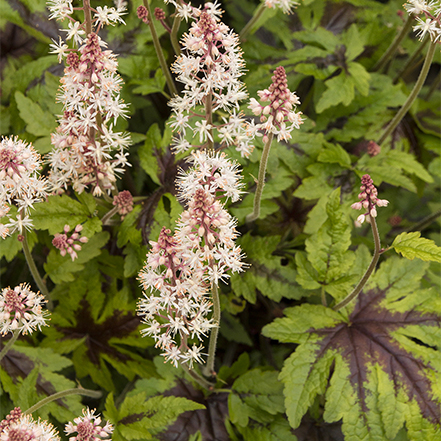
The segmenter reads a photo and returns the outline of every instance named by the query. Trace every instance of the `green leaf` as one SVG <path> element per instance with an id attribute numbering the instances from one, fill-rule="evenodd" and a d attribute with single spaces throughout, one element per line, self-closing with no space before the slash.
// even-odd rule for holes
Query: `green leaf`
<path id="1" fill-rule="evenodd" d="M 0 0 L 0 16 L 2 20 L 6 20 L 22 28 L 27 33 L 43 43 L 48 44 L 51 42 L 50 39 L 41 32 L 31 26 L 27 25 L 23 20 L 18 11 L 13 9 L 6 0 Z"/>
<path id="2" fill-rule="evenodd" d="M 242 296 L 251 303 L 255 303 L 256 299 L 256 288 L 264 295 L 276 301 L 280 301 L 282 297 L 293 298 L 299 298 L 304 295 L 304 291 L 296 285 L 295 280 L 296 275 L 294 269 L 288 265 L 282 265 L 280 256 L 276 256 L 272 255 L 280 241 L 280 236 L 254 237 L 248 233 L 238 240 L 247 257 L 247 261 L 252 266 L 243 274 L 233 274 L 230 279 L 232 288 L 237 296 Z"/>
<path id="3" fill-rule="evenodd" d="M 79 224 L 83 224 L 83 229 L 82 234 L 88 237 L 102 230 L 102 224 L 99 218 L 95 214 L 94 209 L 95 205 L 91 205 L 90 198 L 84 199 L 87 204 L 83 204 L 66 195 L 59 196 L 49 196 L 45 203 L 36 204 L 32 217 L 35 228 L 48 230 L 50 235 L 54 235 L 62 232 L 65 225 L 69 225 L 72 229 Z"/>
<path id="4" fill-rule="evenodd" d="M 347 75 L 342 71 L 339 75 L 332 78 L 325 82 L 327 88 L 320 98 L 316 105 L 316 110 L 318 114 L 329 108 L 337 105 L 341 103 L 346 106 L 350 104 L 354 98 L 354 82 L 352 77 Z"/>
<path id="5" fill-rule="evenodd" d="M 441 248 L 436 245 L 434 241 L 421 237 L 421 232 L 412 232 L 410 233 L 402 233 L 396 237 L 391 246 L 399 253 L 409 260 L 413 260 L 414 258 L 418 258 L 424 261 L 430 261 L 441 262 Z"/>
<path id="6" fill-rule="evenodd" d="M 327 147 L 323 150 L 322 150 L 317 159 L 321 162 L 330 163 L 337 163 L 346 168 L 351 168 L 351 160 L 349 155 L 340 145 L 336 144 L 327 144 Z"/>
<path id="7" fill-rule="evenodd" d="M 24 96 L 21 92 L 17 91 L 15 94 L 15 98 L 20 115 L 20 116 L 26 123 L 26 131 L 36 136 L 46 136 L 55 130 L 57 126 L 56 118 L 49 112 L 42 109 L 39 104 L 35 103 L 31 99 Z"/>
<path id="8" fill-rule="evenodd" d="M 182 397 L 165 396 L 157 396 L 147 399 L 145 393 L 137 393 L 139 394 L 127 396 L 118 410 L 115 406 L 111 394 L 106 401 L 106 411 L 104 411 L 105 417 L 115 422 L 115 430 L 112 436 L 113 440 L 151 439 L 154 435 L 164 430 L 175 421 L 180 414 L 186 411 L 191 411 L 205 408 L 205 406 Z"/>
<path id="9" fill-rule="evenodd" d="M 282 392 L 283 386 L 281 382 L 277 379 L 278 373 L 271 371 L 263 371 L 259 369 L 254 369 L 237 378 L 232 387 L 232 392 L 229 396 L 229 411 L 230 419 L 233 423 L 244 427 L 248 425 L 249 418 L 262 423 L 268 423 L 274 420 L 272 416 L 278 413 L 284 413 L 284 400 Z"/>
<path id="10" fill-rule="evenodd" d="M 159 168 L 156 156 L 157 151 L 161 149 L 162 145 L 162 136 L 159 128 L 157 124 L 153 124 L 149 129 L 146 135 L 146 139 L 144 144 L 140 147 L 138 152 L 139 156 L 140 165 L 144 170 L 156 184 L 160 185 L 160 181 L 158 176 L 159 172 Z"/>
<path id="11" fill-rule="evenodd" d="M 348 63 L 348 70 L 350 74 L 355 87 L 359 91 L 361 95 L 365 96 L 369 95 L 370 81 L 371 76 L 367 71 L 361 64 L 353 62 Z"/>

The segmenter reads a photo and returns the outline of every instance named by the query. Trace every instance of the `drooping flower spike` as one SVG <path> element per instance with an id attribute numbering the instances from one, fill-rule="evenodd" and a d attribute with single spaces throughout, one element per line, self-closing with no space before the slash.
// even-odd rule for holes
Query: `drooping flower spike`
<path id="1" fill-rule="evenodd" d="M 389 201 L 382 199 L 377 199 L 378 192 L 370 176 L 367 174 L 362 177 L 361 182 L 361 191 L 357 197 L 361 200 L 351 205 L 351 208 L 358 210 L 363 209 L 367 211 L 365 213 L 360 215 L 357 219 L 357 224 L 362 224 L 366 218 L 367 221 L 372 217 L 377 217 L 377 212 L 376 207 L 382 207 L 388 205 Z"/>
<path id="2" fill-rule="evenodd" d="M 65 225 L 63 233 L 59 234 L 56 234 L 52 242 L 55 247 L 60 250 L 60 255 L 65 256 L 67 252 L 71 257 L 73 262 L 78 256 L 76 252 L 81 250 L 81 244 L 88 243 L 88 238 L 79 234 L 83 228 L 80 224 L 75 227 L 74 231 L 69 238 L 67 234 L 68 234 L 70 230 L 70 225 Z"/>

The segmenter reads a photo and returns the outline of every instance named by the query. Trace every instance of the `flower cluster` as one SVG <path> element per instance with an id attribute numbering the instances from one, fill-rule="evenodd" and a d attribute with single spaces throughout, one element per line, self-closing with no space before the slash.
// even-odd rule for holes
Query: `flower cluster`
<path id="1" fill-rule="evenodd" d="M 287 140 L 291 138 L 291 131 L 295 128 L 299 129 L 299 127 L 303 122 L 301 117 L 302 113 L 295 111 L 296 105 L 300 103 L 299 99 L 295 93 L 290 91 L 287 84 L 287 79 L 285 69 L 280 65 L 274 72 L 272 79 L 272 83 L 269 88 L 258 92 L 261 102 L 266 104 L 261 104 L 255 99 L 251 97 L 249 107 L 256 116 L 260 116 L 261 124 L 251 125 L 248 126 L 248 130 L 253 134 L 260 130 L 264 131 L 266 138 L 270 132 L 277 136 L 278 140 Z"/>
<path id="2" fill-rule="evenodd" d="M 26 284 L 21 284 L 13 289 L 9 287 L 2 290 L 0 294 L 0 332 L 2 335 L 18 330 L 23 334 L 32 333 L 37 327 L 40 331 L 42 326 L 47 326 L 46 322 L 49 312 L 42 309 L 43 304 L 47 302 L 42 295 L 37 294 L 30 290 L 30 286 Z"/>
<path id="3" fill-rule="evenodd" d="M 53 151 L 49 154 L 50 170 L 49 179 L 54 191 L 58 192 L 72 183 L 74 189 L 80 193 L 88 186 L 92 186 L 94 195 L 100 196 L 104 191 L 109 192 L 113 189 L 117 174 L 123 172 L 123 168 L 127 163 L 127 155 L 124 151 L 130 142 L 129 137 L 121 133 L 113 132 L 113 126 L 118 118 L 125 115 L 127 106 L 120 100 L 119 93 L 122 80 L 116 72 L 117 64 L 115 57 L 111 51 L 101 49 L 105 44 L 96 33 L 90 33 L 78 52 L 70 52 L 67 58 L 68 66 L 62 79 L 62 92 L 58 99 L 64 103 L 64 112 L 59 121 L 57 132 L 52 135 Z"/>
<path id="4" fill-rule="evenodd" d="M 138 305 L 138 313 L 148 326 L 141 333 L 153 337 L 164 352 L 165 359 L 177 366 L 179 362 L 187 363 L 191 368 L 194 362 L 201 363 L 203 346 L 195 343 L 203 340 L 209 330 L 219 325 L 207 317 L 211 310 L 211 303 L 208 298 L 209 290 L 221 280 L 228 278 L 227 271 L 238 272 L 243 269 L 241 249 L 233 243 L 237 235 L 235 228 L 235 221 L 224 208 L 219 198 L 228 197 L 235 201 L 239 198 L 241 191 L 237 166 L 226 159 L 224 155 L 210 155 L 204 152 L 196 151 L 192 158 L 193 166 L 188 173 L 183 173 L 178 182 L 180 197 L 188 205 L 177 223 L 177 230 L 173 236 L 169 229 L 163 228 L 157 242 L 151 242 L 152 248 L 147 257 L 146 265 L 140 273 L 140 279 L 144 290 L 148 291 Z"/>
<path id="5" fill-rule="evenodd" d="M 377 198 L 378 192 L 374 185 L 372 180 L 370 176 L 367 174 L 362 177 L 360 190 L 362 190 L 357 197 L 361 200 L 351 205 L 351 208 L 358 210 L 363 208 L 367 212 L 361 215 L 357 219 L 357 224 L 362 224 L 365 219 L 369 221 L 370 217 L 377 217 L 377 212 L 376 207 L 382 207 L 388 205 L 389 201 L 380 199 Z"/>
<path id="6" fill-rule="evenodd" d="M 125 190 L 120 192 L 119 191 L 118 195 L 114 196 L 113 205 L 115 205 L 121 217 L 121 219 L 124 219 L 125 215 L 126 215 L 133 210 L 133 197 L 129 191 Z"/>
<path id="7" fill-rule="evenodd" d="M 408 0 L 404 6 L 410 15 L 411 14 L 416 16 L 417 25 L 413 27 L 421 41 L 424 38 L 426 34 L 429 34 L 431 40 L 434 42 L 440 41 L 441 37 L 441 3 L 439 0 L 435 1 L 419 0 Z M 419 17 L 423 14 L 423 18 Z"/>
<path id="8" fill-rule="evenodd" d="M 176 152 L 186 151 L 193 146 L 186 138 L 187 130 L 191 130 L 194 136 L 199 138 L 199 147 L 214 142 L 215 130 L 222 144 L 226 146 L 235 145 L 237 150 L 244 156 L 248 156 L 253 147 L 249 145 L 250 140 L 244 129 L 244 119 L 238 111 L 239 107 L 239 102 L 247 97 L 244 84 L 239 78 L 243 75 L 244 64 L 238 36 L 229 29 L 220 19 L 221 12 L 217 4 L 206 3 L 203 10 L 190 7 L 191 17 L 195 19 L 188 33 L 184 34 L 182 41 L 184 50 L 172 67 L 177 79 L 184 84 L 184 90 L 182 96 L 175 96 L 169 103 L 174 113 L 170 126 L 179 134 L 174 139 L 174 148 Z M 214 122 L 213 113 L 219 110 L 228 115 Z M 195 118 L 195 122 L 190 125 L 190 118 Z"/>
<path id="9" fill-rule="evenodd" d="M 281 8 L 284 13 L 288 14 L 292 13 L 292 9 L 296 7 L 299 3 L 293 0 L 265 0 L 265 3 L 266 7 L 271 8 Z"/>
<path id="10" fill-rule="evenodd" d="M 119 0 L 115 7 L 99 6 L 95 9 L 87 5 L 82 6 L 86 15 L 93 14 L 89 27 L 96 27 L 95 32 L 86 33 L 86 23 L 80 23 L 71 16 L 73 12 L 72 0 L 51 0 L 48 7 L 51 13 L 50 17 L 62 21 L 68 18 L 68 29 L 61 29 L 67 33 L 66 40 L 73 40 L 79 49 L 70 49 L 60 36 L 59 42 L 51 45 L 52 53 L 58 54 L 59 62 L 66 58 L 65 74 L 61 81 L 61 92 L 57 99 L 64 104 L 64 112 L 60 117 L 57 132 L 52 135 L 53 150 L 48 156 L 51 169 L 49 179 L 53 193 L 60 193 L 70 185 L 80 193 L 89 186 L 93 187 L 93 193 L 98 196 L 114 189 L 117 174 L 123 172 L 124 166 L 128 165 L 125 150 L 130 143 L 130 139 L 126 134 L 114 132 L 113 128 L 119 117 L 126 117 L 127 107 L 120 98 L 122 79 L 117 73 L 117 61 L 112 51 L 104 49 L 107 45 L 97 34 L 104 25 L 114 25 L 119 22 L 124 23 L 122 16 L 125 12 L 127 2 Z"/>
<path id="11" fill-rule="evenodd" d="M 30 228 L 32 224 L 29 213 L 34 204 L 42 201 L 46 196 L 47 183 L 46 179 L 40 177 L 39 172 L 41 168 L 41 159 L 39 154 L 35 150 L 32 145 L 24 142 L 16 138 L 6 138 L 1 139 L 0 146 L 0 218 L 7 216 L 9 221 L 6 225 L 0 223 L 0 235 L 3 239 L 9 234 L 17 230 L 22 233 L 23 227 Z M 12 205 L 18 209 L 19 213 L 15 221 L 8 214 Z"/>
<path id="12" fill-rule="evenodd" d="M 36 422 L 31 415 L 23 415 L 20 408 L 15 408 L 0 424 L 0 441 L 19 441 L 23 440 L 30 441 L 60 441 L 57 430 L 49 422 L 39 419 Z"/>
<path id="13" fill-rule="evenodd" d="M 110 441 L 108 438 L 113 432 L 113 426 L 107 421 L 103 428 L 101 425 L 101 419 L 99 415 L 95 415 L 95 410 L 91 410 L 87 409 L 83 409 L 83 416 L 74 419 L 74 423 L 70 422 L 65 426 L 65 431 L 66 435 L 73 435 L 76 431 L 77 435 L 69 437 L 69 441 L 99 441 L 103 439 Z"/>
<path id="14" fill-rule="evenodd" d="M 16 407 L 0 423 L 0 441 L 60 441 L 57 430 L 49 422 L 39 419 L 36 422 L 31 415 L 24 415 L 19 407 Z M 76 431 L 78 435 L 69 437 L 69 441 L 100 441 L 104 439 L 111 441 L 108 437 L 113 433 L 113 426 L 108 422 L 102 428 L 100 415 L 95 415 L 95 410 L 90 411 L 88 408 L 83 411 L 83 416 L 74 419 L 74 423 L 70 422 L 65 426 L 65 433 L 72 436 Z"/>
<path id="15" fill-rule="evenodd" d="M 80 237 L 80 233 L 83 228 L 80 224 L 75 227 L 74 231 L 70 237 L 67 236 L 67 234 L 70 230 L 70 226 L 65 224 L 64 232 L 60 234 L 56 234 L 52 242 L 55 247 L 60 250 L 60 255 L 65 256 L 67 252 L 71 257 L 73 262 L 78 256 L 76 252 L 81 250 L 81 244 L 88 243 L 88 238 L 84 236 Z"/>

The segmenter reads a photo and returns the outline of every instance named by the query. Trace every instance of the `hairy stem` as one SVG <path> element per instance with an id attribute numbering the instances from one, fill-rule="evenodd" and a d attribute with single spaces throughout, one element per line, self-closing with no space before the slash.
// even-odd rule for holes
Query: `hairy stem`
<path id="1" fill-rule="evenodd" d="M 405 23 L 401 30 L 396 37 L 389 47 L 386 51 L 374 66 L 372 69 L 374 72 L 382 70 L 390 59 L 391 59 L 401 42 L 406 36 L 410 30 L 413 22 L 414 18 L 413 14 L 409 14 Z"/>
<path id="2" fill-rule="evenodd" d="M 377 145 L 381 145 L 393 131 L 408 111 L 413 103 L 417 97 L 425 81 L 431 65 L 437 43 L 431 42 L 422 68 L 420 74 L 414 87 L 406 101 L 387 127 L 385 131 L 379 140 Z"/>
<path id="3" fill-rule="evenodd" d="M 246 221 L 249 222 L 256 220 L 260 216 L 260 211 L 261 199 L 265 182 L 265 177 L 267 164 L 272 141 L 273 139 L 273 135 L 271 132 L 268 136 L 268 139 L 264 147 L 260 163 L 259 170 L 257 186 L 255 195 L 254 199 L 253 212 L 246 217 Z"/>
<path id="4" fill-rule="evenodd" d="M 175 15 L 171 31 L 170 37 L 172 46 L 176 55 L 176 56 L 180 56 L 181 52 L 181 50 L 177 34 L 179 30 L 179 27 L 181 22 L 181 18 L 176 15 Z"/>
<path id="5" fill-rule="evenodd" d="M 83 2 L 83 6 L 85 22 L 85 26 L 86 34 L 89 35 L 92 31 L 92 20 L 91 13 L 90 0 L 84 0 Z"/>
<path id="6" fill-rule="evenodd" d="M 349 303 L 357 297 L 367 282 L 369 278 L 374 270 L 378 262 L 380 255 L 381 248 L 379 234 L 375 219 L 374 217 L 370 216 L 370 222 L 372 230 L 374 241 L 375 248 L 373 257 L 371 262 L 368 268 L 360 281 L 353 291 L 345 298 L 340 302 L 332 308 L 337 311 L 348 305 Z"/>
<path id="7" fill-rule="evenodd" d="M 208 377 L 213 376 L 214 370 L 215 355 L 216 349 L 221 316 L 221 311 L 219 295 L 218 290 L 218 286 L 213 283 L 212 293 L 213 307 L 213 321 L 216 326 L 212 328 L 210 336 L 208 356 L 207 363 L 203 370 L 204 375 Z"/>
<path id="8" fill-rule="evenodd" d="M 4 347 L 0 353 L 0 361 L 2 360 L 7 353 L 11 348 L 17 339 L 20 333 L 20 331 L 19 330 L 15 330 L 12 336 Z"/>
<path id="9" fill-rule="evenodd" d="M 262 1 L 259 6 L 258 6 L 254 12 L 253 16 L 251 18 L 241 31 L 239 35 L 240 35 L 241 40 L 244 40 L 252 28 L 262 15 L 266 8 L 265 3 Z"/>
<path id="10" fill-rule="evenodd" d="M 82 395 L 97 399 L 102 397 L 102 391 L 97 391 L 79 388 L 73 388 L 75 389 L 70 389 L 58 392 L 47 397 L 41 400 L 37 403 L 25 411 L 24 414 L 31 414 L 45 405 L 56 400 L 63 398 L 70 395 Z"/>
<path id="11" fill-rule="evenodd" d="M 101 221 L 103 225 L 106 225 L 109 220 L 118 212 L 118 207 L 116 206 L 110 210 L 102 217 Z"/>
<path id="12" fill-rule="evenodd" d="M 161 45 L 152 20 L 153 14 L 152 16 L 150 6 L 148 0 L 143 0 L 144 5 L 148 11 L 148 16 L 149 18 L 148 23 L 152 36 L 153 42 L 158 59 L 160 63 L 161 69 L 166 79 L 167 85 L 171 95 L 177 95 L 178 93 L 176 86 L 172 77 L 163 53 Z"/>
<path id="13" fill-rule="evenodd" d="M 441 209 L 437 210 L 437 211 L 426 217 L 416 224 L 410 227 L 405 230 L 406 232 L 421 231 L 429 225 L 439 217 L 441 216 Z"/>
<path id="14" fill-rule="evenodd" d="M 46 285 L 41 277 L 37 268 L 34 260 L 30 251 L 28 243 L 27 232 L 24 228 L 23 235 L 22 248 L 30 271 L 37 286 L 40 291 L 45 298 L 48 302 L 48 309 L 52 311 L 53 307 L 49 292 Z"/>

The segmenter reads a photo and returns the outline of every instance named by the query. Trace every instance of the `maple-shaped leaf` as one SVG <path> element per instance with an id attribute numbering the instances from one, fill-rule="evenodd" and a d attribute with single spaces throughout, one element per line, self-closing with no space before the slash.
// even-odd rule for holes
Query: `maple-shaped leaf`
<path id="1" fill-rule="evenodd" d="M 104 284 L 105 279 L 99 272 L 104 268 L 95 261 L 91 261 L 85 269 L 78 274 L 75 283 L 61 286 L 55 291 L 56 296 L 63 299 L 54 310 L 51 317 L 51 326 L 43 331 L 47 337 L 42 344 L 53 348 L 56 352 L 65 353 L 73 352 L 72 358 L 78 379 L 89 375 L 95 383 L 108 390 L 114 390 L 112 375 L 109 365 L 130 381 L 137 375 L 144 377 L 150 376 L 154 371 L 152 362 L 138 353 L 138 347 L 145 348 L 154 342 L 147 338 L 142 338 L 139 332 L 140 320 L 135 314 L 136 307 L 128 287 L 118 290 L 115 284 L 108 286 Z"/>
<path id="2" fill-rule="evenodd" d="M 2 387 L 9 395 L 13 403 L 25 410 L 43 399 L 55 393 L 76 387 L 75 383 L 57 372 L 71 366 L 72 362 L 67 358 L 55 353 L 49 348 L 23 346 L 20 342 L 10 349 L 0 363 L 0 382 Z M 79 414 L 82 408 L 79 395 L 70 395 L 47 404 L 33 414 L 47 420 L 50 413 L 61 422 L 67 422 Z"/>
<path id="3" fill-rule="evenodd" d="M 323 415 L 324 421 L 330 423 L 342 420 L 342 429 L 347 441 L 393 439 L 405 423 L 409 439 L 427 441 L 440 439 L 441 401 L 441 353 L 437 348 L 441 341 L 441 299 L 437 291 L 417 288 L 422 276 L 427 269 L 427 264 L 406 261 L 405 259 L 392 258 L 387 260 L 357 299 L 344 310 L 338 312 L 320 305 L 305 304 L 285 310 L 286 317 L 277 320 L 263 328 L 264 335 L 285 342 L 300 344 L 285 362 L 279 378 L 284 384 L 285 403 L 290 424 L 294 428 L 299 426 L 303 416 L 311 405 L 317 395 L 325 394 L 326 402 Z"/>

